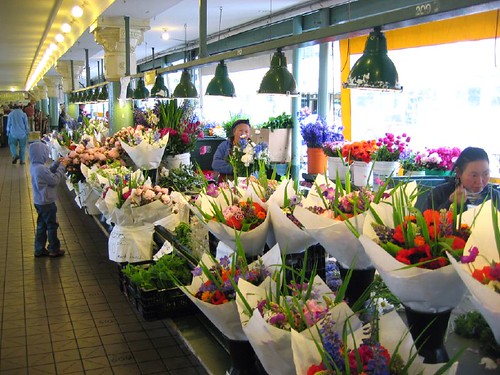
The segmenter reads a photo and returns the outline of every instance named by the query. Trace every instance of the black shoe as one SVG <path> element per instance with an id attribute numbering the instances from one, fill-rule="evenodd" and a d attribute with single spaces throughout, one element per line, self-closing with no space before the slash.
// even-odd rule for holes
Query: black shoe
<path id="1" fill-rule="evenodd" d="M 19 159 L 19 157 L 17 156 L 12 159 L 12 164 L 16 164 Z"/>
<path id="2" fill-rule="evenodd" d="M 35 257 L 42 257 L 49 256 L 49 252 L 47 250 L 43 249 L 40 253 L 35 252 Z"/>
<path id="3" fill-rule="evenodd" d="M 59 250 L 52 252 L 49 253 L 49 257 L 53 258 L 57 257 L 64 256 L 65 252 L 65 250 L 63 250 L 59 249 Z"/>

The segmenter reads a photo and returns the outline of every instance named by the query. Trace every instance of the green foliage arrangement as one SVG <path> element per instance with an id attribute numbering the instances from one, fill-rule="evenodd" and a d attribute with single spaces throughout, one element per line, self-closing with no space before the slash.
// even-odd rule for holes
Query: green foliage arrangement
<path id="1" fill-rule="evenodd" d="M 269 129 L 272 131 L 276 129 L 286 129 L 293 128 L 293 123 L 292 116 L 287 114 L 284 111 L 281 115 L 274 117 L 270 117 L 267 122 L 266 122 L 262 125 L 262 129 Z"/>
<path id="2" fill-rule="evenodd" d="M 176 287 L 176 286 L 172 279 L 172 273 L 179 280 L 181 280 L 185 285 L 191 282 L 192 275 L 185 259 L 173 253 L 172 254 L 164 255 L 155 263 L 146 268 L 140 265 L 129 264 L 121 270 L 130 280 L 134 284 L 140 288 L 145 290 L 160 289 L 170 289 Z"/>
<path id="3" fill-rule="evenodd" d="M 199 192 L 202 188 L 205 180 L 204 176 L 194 171 L 191 167 L 187 165 L 181 164 L 179 168 L 176 168 L 169 170 L 168 175 L 164 175 L 160 176 L 158 183 L 161 187 L 165 187 L 181 192 L 186 192 L 195 193 Z"/>

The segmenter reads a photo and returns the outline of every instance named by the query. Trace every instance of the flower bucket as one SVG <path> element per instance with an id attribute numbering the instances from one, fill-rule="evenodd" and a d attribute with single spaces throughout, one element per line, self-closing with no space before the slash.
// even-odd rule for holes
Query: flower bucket
<path id="1" fill-rule="evenodd" d="M 354 161 L 351 165 L 351 171 L 353 178 L 353 184 L 359 187 L 368 186 L 366 185 L 373 186 L 373 176 L 371 172 L 372 166 L 372 162 L 368 163 L 360 161 Z"/>
<path id="2" fill-rule="evenodd" d="M 190 165 L 190 154 L 189 152 L 187 153 L 180 154 L 174 155 L 166 155 L 163 160 L 164 160 L 165 167 L 170 170 L 171 169 L 179 168 L 182 164 L 186 165 Z"/>
<path id="3" fill-rule="evenodd" d="M 399 161 L 375 161 L 373 167 L 373 176 L 375 184 L 382 185 L 387 178 L 392 175 L 392 177 L 397 176 L 399 171 L 400 165 Z"/>
<path id="4" fill-rule="evenodd" d="M 328 161 L 327 157 L 324 153 L 322 148 L 307 148 L 308 168 L 308 174 L 319 174 L 325 172 L 327 167 L 327 161 Z"/>
<path id="5" fill-rule="evenodd" d="M 341 182 L 345 182 L 346 174 L 348 167 L 343 161 L 342 158 L 338 157 L 328 157 L 328 177 L 332 180 L 336 180 L 337 173 L 339 177 Z"/>
<path id="6" fill-rule="evenodd" d="M 425 175 L 430 176 L 449 176 L 451 173 L 451 171 L 447 170 L 431 170 L 427 169 L 426 171 L 425 169 Z"/>

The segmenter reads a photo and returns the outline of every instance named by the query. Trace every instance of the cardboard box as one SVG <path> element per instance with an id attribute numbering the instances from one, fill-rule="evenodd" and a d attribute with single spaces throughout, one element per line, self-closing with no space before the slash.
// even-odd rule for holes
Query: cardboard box
<path id="1" fill-rule="evenodd" d="M 270 161 L 274 163 L 283 163 L 290 162 L 291 158 L 291 149 L 292 129 L 276 129 L 272 131 L 268 129 L 256 129 L 252 128 L 250 137 L 255 143 L 266 142 L 269 148 Z"/>

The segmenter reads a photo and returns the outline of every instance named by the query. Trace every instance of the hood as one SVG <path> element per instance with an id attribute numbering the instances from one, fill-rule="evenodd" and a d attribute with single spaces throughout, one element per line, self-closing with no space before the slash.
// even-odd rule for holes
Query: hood
<path id="1" fill-rule="evenodd" d="M 49 147 L 45 143 L 39 142 L 33 142 L 29 147 L 29 157 L 32 164 L 45 164 L 49 157 L 50 153 Z"/>

